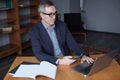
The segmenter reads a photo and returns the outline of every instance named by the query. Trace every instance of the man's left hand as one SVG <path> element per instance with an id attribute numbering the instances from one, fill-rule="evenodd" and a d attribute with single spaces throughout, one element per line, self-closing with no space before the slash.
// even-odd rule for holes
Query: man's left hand
<path id="1" fill-rule="evenodd" d="M 89 57 L 84 55 L 83 57 L 82 55 L 81 63 L 83 63 L 85 61 L 90 64 L 91 63 L 95 62 L 94 61 L 93 59 Z"/>

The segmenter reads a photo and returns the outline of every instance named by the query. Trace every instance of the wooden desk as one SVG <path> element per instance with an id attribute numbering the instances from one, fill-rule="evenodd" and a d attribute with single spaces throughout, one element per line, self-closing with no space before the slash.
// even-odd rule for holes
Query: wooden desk
<path id="1" fill-rule="evenodd" d="M 120 80 L 120 67 L 116 61 L 114 60 L 113 60 L 109 67 L 105 68 L 105 69 L 90 76 L 86 78 L 80 73 L 77 72 L 71 69 L 71 67 L 78 63 L 77 61 L 75 64 L 71 65 L 72 66 L 59 65 L 57 71 L 56 80 Z M 13 69 L 22 62 L 25 61 L 39 63 L 39 61 L 34 57 L 16 57 L 16 58 L 13 63 L 8 72 Z M 10 75 L 7 73 L 4 79 L 5 80 L 31 80 L 33 79 L 23 78 L 14 78 Z M 37 80 L 51 80 L 50 78 L 42 77 L 38 77 Z"/>

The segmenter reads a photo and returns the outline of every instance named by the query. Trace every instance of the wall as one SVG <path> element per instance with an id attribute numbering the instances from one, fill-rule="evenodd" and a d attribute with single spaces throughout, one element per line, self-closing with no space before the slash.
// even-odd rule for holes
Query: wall
<path id="1" fill-rule="evenodd" d="M 89 30 L 100 31 L 105 32 L 120 33 L 120 26 L 119 28 L 120 24 L 120 0 L 86 0 L 85 3 L 85 11 L 87 12 L 83 13 L 84 15 L 84 20 L 86 21 L 87 25 L 87 29 Z"/>
<path id="2" fill-rule="evenodd" d="M 80 0 L 70 0 L 70 4 L 69 5 L 70 9 L 70 13 L 80 13 L 81 12 L 80 7 Z"/>
<path id="3" fill-rule="evenodd" d="M 104 32 L 120 33 L 120 26 L 119 28 L 120 22 L 120 0 L 84 0 L 85 2 L 85 7 L 84 5 L 85 12 L 82 12 L 82 19 L 86 22 L 87 26 L 87 30 L 99 31 Z M 78 11 L 79 13 L 80 9 L 80 5 L 76 3 L 80 1 L 78 0 L 50 0 L 54 2 L 56 6 L 58 11 L 61 15 L 61 20 L 64 20 L 64 16 L 63 15 L 64 13 L 68 13 L 73 12 L 71 13 Z M 75 4 L 72 4 L 73 3 Z"/>
<path id="4" fill-rule="evenodd" d="M 64 13 L 76 13 L 80 12 L 80 0 L 50 0 L 53 1 L 56 6 L 56 7 L 58 11 L 61 15 L 61 20 L 65 21 L 64 20 Z"/>
<path id="5" fill-rule="evenodd" d="M 66 13 L 70 13 L 70 1 L 68 0 L 50 0 L 53 1 L 56 6 L 57 10 L 61 15 L 61 20 L 64 20 L 64 18 L 63 14 Z"/>

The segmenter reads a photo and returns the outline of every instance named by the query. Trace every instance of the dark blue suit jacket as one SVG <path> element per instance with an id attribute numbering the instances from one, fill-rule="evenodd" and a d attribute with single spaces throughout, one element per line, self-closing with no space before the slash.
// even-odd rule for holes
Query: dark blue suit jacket
<path id="1" fill-rule="evenodd" d="M 40 22 L 34 26 L 30 31 L 30 35 L 32 46 L 33 51 L 35 55 L 38 59 L 38 60 L 42 61 L 43 60 L 48 61 L 55 64 L 55 63 L 58 58 L 54 57 L 54 49 L 50 38 L 46 30 L 41 22 Z M 68 30 L 68 29 L 65 23 L 61 21 L 56 21 L 55 24 L 55 30 L 59 45 L 61 50 L 63 54 L 63 55 L 67 56 L 65 55 L 71 55 L 70 50 L 78 55 L 84 54 L 88 54 L 80 47 L 81 46 L 77 44 Z"/>

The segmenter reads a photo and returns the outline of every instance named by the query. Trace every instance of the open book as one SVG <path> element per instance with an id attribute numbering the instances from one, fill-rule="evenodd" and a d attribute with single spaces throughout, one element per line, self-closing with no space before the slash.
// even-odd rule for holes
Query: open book
<path id="1" fill-rule="evenodd" d="M 13 75 L 13 77 L 30 78 L 31 78 L 35 79 L 37 75 L 38 77 L 40 75 L 44 76 L 54 79 L 55 79 L 56 75 L 57 68 L 56 65 L 50 63 L 46 61 L 43 61 L 39 64 L 28 64 L 30 65 L 26 64 L 20 64 L 15 72 L 15 70 L 10 71 L 9 73 Z"/>

